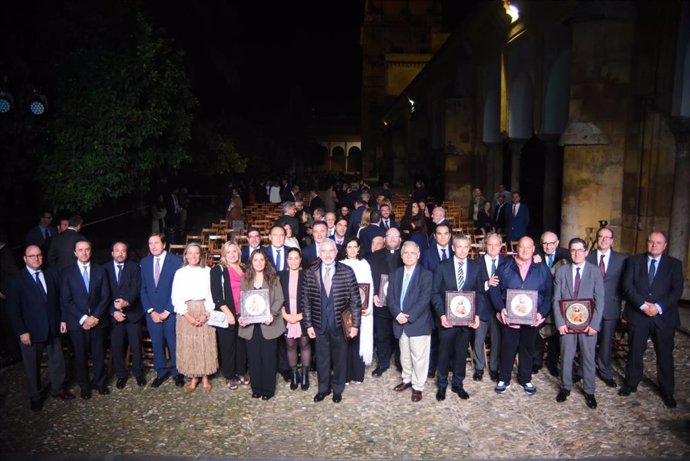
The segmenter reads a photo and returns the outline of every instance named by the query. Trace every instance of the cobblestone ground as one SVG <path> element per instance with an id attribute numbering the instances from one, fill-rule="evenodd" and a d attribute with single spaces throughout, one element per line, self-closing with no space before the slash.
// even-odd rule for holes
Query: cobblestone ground
<path id="1" fill-rule="evenodd" d="M 678 409 L 666 409 L 656 391 L 656 371 L 653 351 L 647 349 L 645 378 L 637 393 L 625 398 L 597 381 L 598 409 L 588 410 L 578 385 L 566 403 L 556 404 L 558 381 L 542 371 L 533 378 L 539 393 L 529 397 L 515 383 L 505 395 L 497 395 L 487 377 L 481 382 L 466 381 L 465 386 L 472 398 L 463 402 L 449 390 L 446 402 L 435 401 L 435 383 L 427 382 L 422 402 L 412 404 L 409 391 L 399 394 L 391 390 L 400 381 L 397 373 L 390 370 L 377 380 L 368 374 L 363 384 L 347 386 L 341 405 L 328 400 L 314 404 L 315 385 L 308 392 L 292 391 L 280 378 L 276 396 L 268 402 L 253 400 L 247 387 L 232 392 L 221 386 L 223 380 L 215 379 L 212 393 L 186 394 L 169 380 L 158 389 L 137 387 L 132 379 L 124 390 L 114 389 L 107 397 L 94 393 L 92 400 L 65 402 L 49 399 L 41 413 L 30 412 L 20 365 L 0 371 L 0 453 L 54 453 L 131 454 L 273 458 L 408 459 L 493 458 L 671 457 L 690 457 L 690 355 L 690 339 L 680 332 L 676 337 L 676 391 Z"/>

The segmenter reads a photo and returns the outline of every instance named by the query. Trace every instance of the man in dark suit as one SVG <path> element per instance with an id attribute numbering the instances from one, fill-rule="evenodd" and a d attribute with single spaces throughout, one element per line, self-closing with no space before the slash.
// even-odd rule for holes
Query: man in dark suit
<path id="1" fill-rule="evenodd" d="M 394 270 L 402 265 L 400 250 L 401 241 L 399 229 L 391 228 L 386 233 L 384 248 L 369 255 L 368 259 L 372 272 L 374 295 L 374 337 L 377 360 L 377 366 L 372 372 L 372 376 L 379 377 L 389 368 L 392 355 L 396 348 L 394 339 L 393 326 L 393 319 L 389 310 L 385 307 L 386 300 L 379 298 L 381 278 L 382 275 L 390 276 Z"/>
<path id="2" fill-rule="evenodd" d="M 489 361 L 489 372 L 491 381 L 497 381 L 499 376 L 501 339 L 500 334 L 500 325 L 493 311 L 487 307 L 488 320 L 480 319 L 479 327 L 475 331 L 473 351 L 474 367 L 473 381 L 482 381 L 486 366 L 485 361 L 485 340 L 488 332 L 490 334 L 491 346 Z M 500 253 L 503 241 L 500 234 L 490 233 L 486 238 L 486 252 L 478 261 L 483 282 L 483 290 L 486 295 L 490 287 L 499 285 L 499 280 L 496 274 L 497 270 L 507 259 Z"/>
<path id="3" fill-rule="evenodd" d="M 303 249 L 302 256 L 302 265 L 305 269 L 316 263 L 320 255 L 320 245 L 327 237 L 328 229 L 326 223 L 322 221 L 314 222 L 312 229 L 312 236 L 315 241 Z"/>
<path id="4" fill-rule="evenodd" d="M 110 333 L 112 362 L 116 377 L 116 387 L 120 389 L 124 388 L 127 382 L 126 347 L 129 343 L 132 359 L 132 373 L 138 385 L 143 387 L 146 383 L 142 360 L 142 324 L 143 313 L 139 301 L 141 285 L 141 278 L 139 265 L 127 259 L 128 253 L 128 245 L 118 241 L 112 245 L 112 261 L 102 265 L 106 272 L 110 290 L 110 296 L 109 313 L 111 317 L 111 329 Z"/>
<path id="5" fill-rule="evenodd" d="M 389 281 L 389 289 L 387 293 L 387 306 L 394 320 L 393 325 L 394 335 L 399 341 L 399 345 L 402 368 L 402 382 L 393 388 L 397 393 L 412 387 L 412 402 L 422 401 L 422 394 L 428 373 L 430 345 L 432 326 L 432 319 L 429 307 L 431 296 L 432 273 L 425 269 L 418 263 L 420 258 L 420 249 L 415 242 L 407 241 L 402 247 L 401 251 L 403 266 L 395 270 L 391 275 Z"/>
<path id="6" fill-rule="evenodd" d="M 316 357 L 318 384 L 318 392 L 314 398 L 314 402 L 320 402 L 333 391 L 333 401 L 337 403 L 341 402 L 346 378 L 347 344 L 344 336 L 341 313 L 344 309 L 350 309 L 352 322 L 350 338 L 354 338 L 358 333 L 361 315 L 361 300 L 358 286 L 354 272 L 350 267 L 336 261 L 336 246 L 334 241 L 326 238 L 320 246 L 321 262 L 306 270 L 302 303 L 303 322 L 309 337 L 316 340 Z"/>
<path id="7" fill-rule="evenodd" d="M 267 255 L 269 261 L 276 270 L 277 273 L 287 268 L 287 247 L 284 246 L 286 235 L 285 229 L 281 226 L 276 224 L 270 229 L 269 234 L 270 244 L 262 249 Z"/>
<path id="8" fill-rule="evenodd" d="M 451 227 L 445 216 L 445 209 L 439 206 L 433 208 L 431 216 L 432 221 L 427 230 L 430 236 L 430 244 L 432 244 L 435 236 L 435 231 L 437 226 L 443 224 L 447 225 L 449 228 Z"/>
<path id="9" fill-rule="evenodd" d="M 593 410 L 598 406 L 595 396 L 595 352 L 597 341 L 596 337 L 601 325 L 602 309 L 595 306 L 603 306 L 605 298 L 603 277 L 597 266 L 585 260 L 588 253 L 586 242 L 579 238 L 572 238 L 569 243 L 569 247 L 572 263 L 563 264 L 557 271 L 554 278 L 553 315 L 560 336 L 560 345 L 562 361 L 561 372 L 561 387 L 556 398 L 556 402 L 564 402 L 570 394 L 573 382 L 572 371 L 574 358 L 579 345 L 582 366 L 583 384 L 586 405 Z M 560 307 L 561 299 L 593 299 L 595 308 L 589 324 L 584 332 L 578 333 L 570 331 Z"/>
<path id="10" fill-rule="evenodd" d="M 81 398 L 86 399 L 91 398 L 92 383 L 101 395 L 109 394 L 105 365 L 105 336 L 108 323 L 109 288 L 106 274 L 103 268 L 91 262 L 91 245 L 89 241 L 81 239 L 75 243 L 74 252 L 77 260 L 65 268 L 61 274 L 61 297 L 63 313 L 74 349 L 77 381 L 81 389 Z M 93 381 L 89 380 L 88 363 L 89 355 L 93 364 Z"/>
<path id="11" fill-rule="evenodd" d="M 153 234 L 148 238 L 148 243 L 150 255 L 143 258 L 140 263 L 141 287 L 140 297 L 143 311 L 145 315 L 148 331 L 152 342 L 154 366 L 157 375 L 150 386 L 157 389 L 171 374 L 177 387 L 185 386 L 184 376 L 177 371 L 176 364 L 176 319 L 171 298 L 173 281 L 175 273 L 183 264 L 180 258 L 165 251 L 165 234 Z M 169 352 L 170 367 L 166 362 L 165 350 L 166 344 Z"/>
<path id="12" fill-rule="evenodd" d="M 359 237 L 361 245 L 361 253 L 364 258 L 371 253 L 371 244 L 374 237 L 378 236 L 385 237 L 386 231 L 381 225 L 381 215 L 379 211 L 373 210 L 370 214 L 370 224 L 360 230 Z"/>
<path id="13" fill-rule="evenodd" d="M 392 214 L 390 203 L 384 202 L 380 205 L 379 210 L 381 214 L 381 226 L 384 230 L 388 230 L 389 228 L 394 227 L 399 228 L 399 226 Z"/>
<path id="14" fill-rule="evenodd" d="M 616 388 L 617 384 L 613 376 L 612 359 L 612 352 L 614 336 L 621 313 L 622 287 L 622 282 L 627 256 L 612 250 L 614 234 L 610 228 L 600 228 L 597 232 L 597 250 L 587 255 L 587 261 L 595 265 L 602 274 L 604 278 L 605 301 L 603 306 L 597 307 L 604 312 L 598 336 L 598 345 L 596 358 L 599 375 L 603 382 L 609 387 Z"/>
<path id="15" fill-rule="evenodd" d="M 64 389 L 64 382 L 66 373 L 60 334 L 67 331 L 66 324 L 61 319 L 58 275 L 54 269 L 43 270 L 42 265 L 43 255 L 38 245 L 30 245 L 25 249 L 24 256 L 25 268 L 11 278 L 7 286 L 7 313 L 13 332 L 19 339 L 22 358 L 27 379 L 27 387 L 32 411 L 40 411 L 43 405 L 40 380 L 40 364 L 44 349 L 47 353 L 48 374 L 51 382 L 51 396 L 67 400 L 73 399 L 74 395 Z"/>
<path id="16" fill-rule="evenodd" d="M 468 236 L 460 235 L 453 238 L 453 257 L 440 263 L 434 273 L 432 296 L 432 302 L 436 316 L 439 320 L 439 340 L 440 338 L 436 398 L 440 401 L 445 400 L 448 381 L 448 373 L 452 363 L 453 376 L 451 389 L 462 399 L 468 399 L 469 395 L 465 390 L 463 384 L 466 373 L 466 360 L 468 347 L 472 331 L 478 327 L 481 319 L 488 322 L 488 313 L 485 306 L 485 298 L 483 284 L 482 269 L 475 261 L 471 261 L 468 257 L 471 243 Z M 455 326 L 448 322 L 446 314 L 446 304 L 445 295 L 446 291 L 470 291 L 475 293 L 475 314 L 470 326 Z"/>
<path id="17" fill-rule="evenodd" d="M 241 261 L 246 264 L 247 264 L 251 255 L 254 251 L 261 250 L 261 236 L 259 230 L 253 227 L 249 227 L 247 234 L 248 245 L 242 248 L 241 257 Z"/>
<path id="18" fill-rule="evenodd" d="M 496 233 L 503 234 L 506 232 L 506 221 L 507 217 L 506 210 L 507 209 L 505 196 L 502 194 L 498 196 L 497 202 L 495 206 L 492 218 L 492 224 Z"/>
<path id="19" fill-rule="evenodd" d="M 283 202 L 281 206 L 283 214 L 280 218 L 279 217 L 273 225 L 281 227 L 285 224 L 289 224 L 292 230 L 293 235 L 300 241 L 304 235 L 302 231 L 303 226 L 300 226 L 300 221 L 297 217 L 297 209 L 294 202 L 291 201 L 287 202 Z"/>
<path id="20" fill-rule="evenodd" d="M 527 235 L 527 228 L 530 220 L 528 207 L 522 202 L 519 192 L 513 192 L 512 197 L 512 203 L 511 208 L 507 214 L 507 218 L 508 238 L 510 242 L 519 241 L 522 237 Z"/>
<path id="21" fill-rule="evenodd" d="M 333 235 L 329 237 L 336 242 L 336 245 L 339 251 L 344 243 L 347 236 L 347 230 L 348 222 L 345 217 L 340 217 L 335 224 L 335 230 Z"/>
<path id="22" fill-rule="evenodd" d="M 40 246 L 42 253 L 47 254 L 53 238 L 58 235 L 57 229 L 52 225 L 53 217 L 52 213 L 48 211 L 43 211 L 39 217 L 39 224 L 29 230 L 26 236 L 25 243 L 26 246 L 33 245 Z"/>
<path id="23" fill-rule="evenodd" d="M 67 229 L 58 235 L 52 240 L 48 254 L 48 264 L 52 267 L 54 267 L 61 271 L 75 261 L 74 248 L 77 241 L 85 238 L 80 232 L 83 223 L 83 219 L 79 215 L 75 215 L 69 218 L 69 225 Z"/>
<path id="24" fill-rule="evenodd" d="M 675 330 L 680 322 L 678 303 L 683 291 L 684 279 L 680 260 L 664 254 L 667 244 L 667 237 L 662 231 L 650 232 L 647 241 L 647 253 L 630 257 L 625 271 L 623 284 L 625 296 L 627 301 L 623 316 L 628 321 L 629 329 L 628 343 L 629 351 L 626 363 L 626 375 L 624 383 L 618 394 L 622 396 L 627 396 L 636 391 L 643 374 L 643 359 L 648 340 L 651 336 L 656 354 L 657 364 L 657 373 L 662 399 L 667 407 L 674 409 L 677 405 L 674 395 L 674 370 L 673 355 Z"/>
<path id="25" fill-rule="evenodd" d="M 551 309 L 552 293 L 552 277 L 546 265 L 533 262 L 535 248 L 534 241 L 529 237 L 525 236 L 519 240 L 517 255 L 498 268 L 496 274 L 499 280 L 499 285 L 490 287 L 489 294 L 492 306 L 499 315 L 502 324 L 501 335 L 501 353 L 499 379 L 494 392 L 502 394 L 509 389 L 515 355 L 519 353 L 518 382 L 528 395 L 534 395 L 538 390 L 531 381 L 535 339 L 538 334 L 538 330 Z M 535 323 L 531 325 L 517 325 L 509 324 L 507 320 L 506 299 L 508 289 L 532 290 L 537 292 L 537 311 Z"/>

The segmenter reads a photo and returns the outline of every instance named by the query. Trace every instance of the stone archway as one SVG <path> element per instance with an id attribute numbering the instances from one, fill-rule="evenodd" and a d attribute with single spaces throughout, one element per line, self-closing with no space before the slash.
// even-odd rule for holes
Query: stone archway
<path id="1" fill-rule="evenodd" d="M 360 148 L 356 146 L 348 148 L 347 165 L 347 172 L 361 174 L 362 170 L 362 153 Z"/>
<path id="2" fill-rule="evenodd" d="M 335 146 L 331 151 L 330 171 L 335 172 L 345 172 L 345 150 L 340 146 Z"/>

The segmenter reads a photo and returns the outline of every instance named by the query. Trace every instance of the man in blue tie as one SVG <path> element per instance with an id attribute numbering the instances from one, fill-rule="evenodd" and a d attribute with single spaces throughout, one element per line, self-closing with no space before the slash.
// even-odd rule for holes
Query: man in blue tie
<path id="1" fill-rule="evenodd" d="M 427 270 L 419 264 L 420 250 L 416 242 L 408 241 L 403 244 L 401 251 L 403 266 L 396 269 L 391 275 L 389 282 L 389 288 L 386 298 L 387 306 L 394 320 L 393 327 L 395 337 L 399 340 L 400 356 L 402 367 L 402 382 L 393 388 L 397 393 L 412 387 L 412 402 L 419 402 L 422 398 L 422 394 L 428 373 L 432 322 L 431 312 L 429 306 L 431 295 L 432 273 Z"/>

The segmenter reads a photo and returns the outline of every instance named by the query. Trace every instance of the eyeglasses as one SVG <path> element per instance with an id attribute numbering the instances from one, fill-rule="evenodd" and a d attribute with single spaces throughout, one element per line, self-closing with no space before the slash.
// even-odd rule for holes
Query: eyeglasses
<path id="1" fill-rule="evenodd" d="M 559 242 L 555 241 L 552 241 L 554 242 L 542 242 L 542 245 L 552 246 L 557 244 Z"/>
<path id="2" fill-rule="evenodd" d="M 34 259 L 35 258 L 42 258 L 43 255 L 41 254 L 33 254 L 29 255 L 25 255 L 26 258 Z"/>

